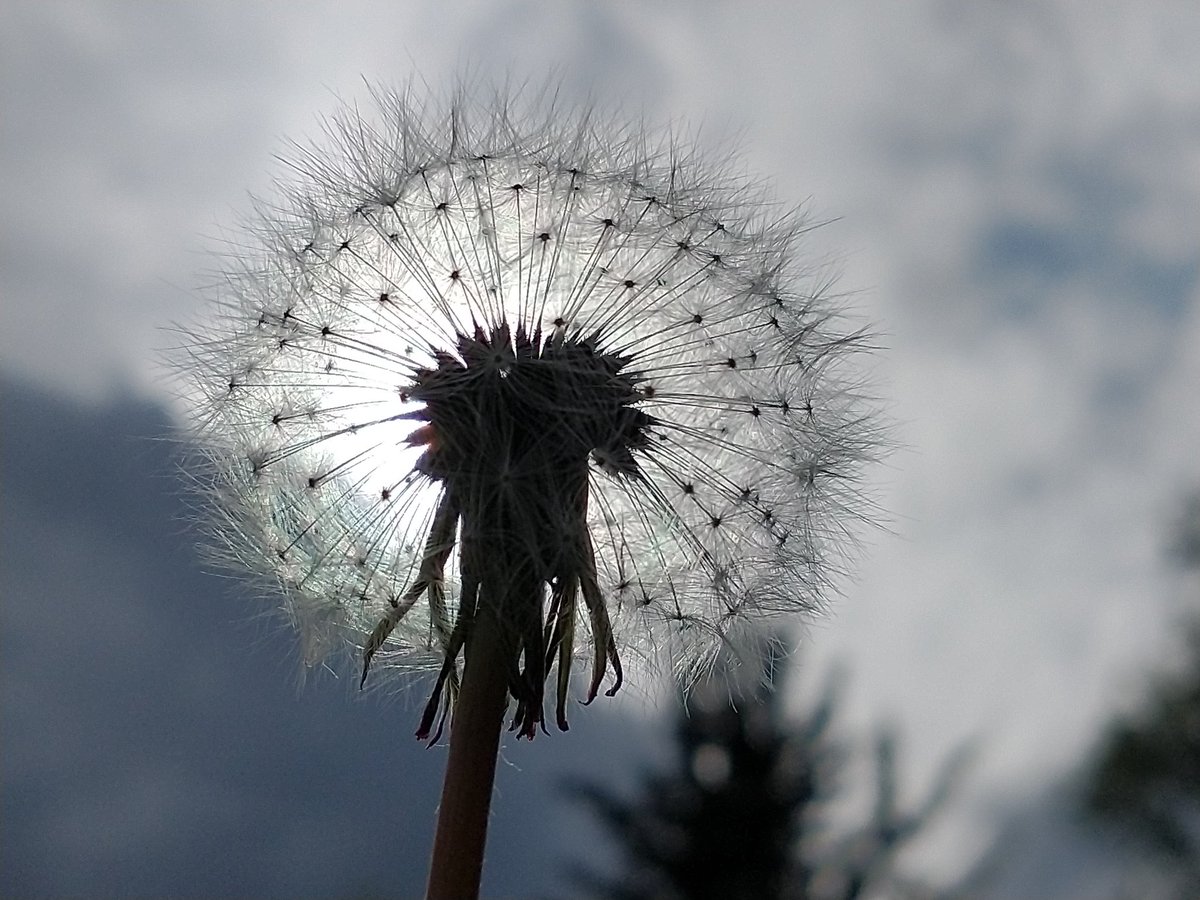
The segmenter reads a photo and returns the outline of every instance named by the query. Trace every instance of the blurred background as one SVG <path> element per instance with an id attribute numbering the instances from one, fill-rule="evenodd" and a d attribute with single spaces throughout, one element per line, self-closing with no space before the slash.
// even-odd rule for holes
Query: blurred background
<path id="1" fill-rule="evenodd" d="M 1200 646 L 1186 637 L 1200 609 L 1200 402 L 1200 7 L 1185 0 L 1133 4 L 904 2 L 411 2 L 139 4 L 96 1 L 6 4 L 0 15 L 0 626 L 0 892 L 7 896 L 404 897 L 421 893 L 445 753 L 411 739 L 423 691 L 386 700 L 318 670 L 302 681 L 291 635 L 233 582 L 201 567 L 169 435 L 177 409 L 156 353 L 174 340 L 166 328 L 199 312 L 210 251 L 247 208 L 247 193 L 268 194 L 287 140 L 319 135 L 319 114 L 367 94 L 364 82 L 449 84 L 463 70 L 499 80 L 558 72 L 568 87 L 743 138 L 746 165 L 826 224 L 806 240 L 815 261 L 838 260 L 854 309 L 883 333 L 871 376 L 893 419 L 897 449 L 871 476 L 885 527 L 864 533 L 864 561 L 828 616 L 807 625 L 776 702 L 776 726 L 809 721 L 834 673 L 841 784 L 829 827 L 871 820 L 880 758 L 891 759 L 898 806 L 918 810 L 945 793 L 887 867 L 915 893 L 1001 897 L 1185 896 L 1200 857 Z M 647 773 L 672 771 L 681 758 L 670 686 L 652 687 L 574 714 L 571 733 L 504 747 L 484 885 L 486 896 L 586 896 L 581 867 L 619 878 L 629 854 L 578 789 L 581 779 L 639 803 Z M 696 755 L 678 771 L 711 784 Z"/>

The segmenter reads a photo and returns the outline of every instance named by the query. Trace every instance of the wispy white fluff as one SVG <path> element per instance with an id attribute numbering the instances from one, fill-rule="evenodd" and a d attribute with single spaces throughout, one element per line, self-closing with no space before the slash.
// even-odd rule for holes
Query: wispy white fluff
<path id="1" fill-rule="evenodd" d="M 853 387 L 863 334 L 845 326 L 827 280 L 799 252 L 806 221 L 768 202 L 762 189 L 732 173 L 730 161 L 705 159 L 683 141 L 560 103 L 551 92 L 430 98 L 411 91 L 379 91 L 368 108 L 347 108 L 328 121 L 325 143 L 293 147 L 277 198 L 258 204 L 251 237 L 225 271 L 210 318 L 189 330 L 186 367 L 221 557 L 278 585 L 311 664 L 346 646 L 377 668 L 438 669 L 453 682 L 462 626 L 482 603 L 497 606 L 510 629 L 511 684 L 526 734 L 541 720 L 541 685 L 556 670 L 561 705 L 573 655 L 593 660 L 591 695 L 626 662 L 658 662 L 688 678 L 704 670 L 723 645 L 744 649 L 791 617 L 820 607 L 864 503 L 856 488 L 861 466 L 880 446 L 875 417 Z M 524 573 L 528 607 L 514 607 L 515 571 Z"/>

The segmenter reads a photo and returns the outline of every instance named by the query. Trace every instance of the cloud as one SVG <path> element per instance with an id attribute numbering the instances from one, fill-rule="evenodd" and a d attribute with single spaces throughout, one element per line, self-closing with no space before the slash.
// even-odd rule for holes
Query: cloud
<path id="1" fill-rule="evenodd" d="M 167 342 L 157 328 L 196 309 L 200 235 L 219 233 L 247 189 L 268 189 L 269 155 L 283 136 L 310 135 L 333 93 L 356 96 L 362 75 L 400 81 L 414 69 L 439 73 L 473 61 L 489 72 L 529 58 L 585 54 L 581 67 L 632 92 L 639 82 L 659 111 L 745 126 L 751 168 L 775 174 L 780 195 L 841 219 L 810 236 L 815 257 L 844 254 L 844 286 L 887 337 L 877 365 L 903 447 L 878 478 L 893 533 L 876 535 L 858 581 L 811 637 L 812 667 L 829 657 L 849 658 L 856 674 L 848 694 L 864 724 L 886 709 L 902 718 L 911 758 L 928 773 L 958 740 L 981 729 L 991 740 L 961 814 L 937 837 L 939 865 L 952 869 L 986 839 L 989 796 L 1037 789 L 1053 768 L 1069 765 L 1103 717 L 1127 699 L 1139 665 L 1168 647 L 1170 582 L 1160 552 L 1176 494 L 1200 480 L 1195 463 L 1200 294 L 1195 235 L 1200 233 L 1199 12 L 1184 0 L 1102 10 L 1083 2 L 954 5 L 932 1 L 885 8 L 869 3 L 782 4 L 569 4 L 546 18 L 537 4 L 344 5 L 336 14 L 299 3 L 282 16 L 216 5 L 148 14 L 117 3 L 9 5 L 3 27 L 7 130 L 0 187 L 11 210 L 0 227 L 0 290 L 6 300 L 0 354 L 5 370 L 92 400 L 117 386 L 163 396 L 151 349 Z M 231 638 L 212 623 L 240 619 L 240 604 L 213 598 L 209 581 L 166 614 L 145 596 L 177 597 L 183 532 L 121 531 L 178 509 L 124 506 L 109 484 L 150 502 L 123 449 L 87 471 L 54 449 L 64 441 L 83 457 L 84 427 L 150 428 L 147 407 L 117 406 L 103 413 L 48 403 L 33 445 L 14 428 L 5 396 L 5 440 L 57 500 L 26 498 L 30 524 L 5 543 L 5 573 L 42 600 L 3 662 L 30 729 L 64 728 L 74 748 L 104 729 L 91 710 L 188 666 L 193 684 L 287 681 L 279 645 L 247 636 L 232 656 L 212 656 Z M 137 675 L 109 664 L 105 649 L 133 633 Z M 144 792 L 173 797 L 179 774 L 159 767 Z M 42 711 L 37 679 L 60 687 L 62 710 Z M 10 530 L 17 477 L 6 460 L 4 528 Z M 35 774 L 40 757 L 66 751 L 24 743 Z M 155 712 L 184 728 L 183 714 L 165 699 Z M 139 602 L 88 604 L 87 592 Z M 59 685 L 60 672 L 99 674 Z M 267 692 L 251 708 L 285 703 Z M 136 752 L 112 736 L 111 754 Z"/>

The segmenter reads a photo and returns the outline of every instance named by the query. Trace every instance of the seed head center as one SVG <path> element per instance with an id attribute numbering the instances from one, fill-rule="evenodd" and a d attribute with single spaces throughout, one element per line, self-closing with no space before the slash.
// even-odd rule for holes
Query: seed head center
<path id="1" fill-rule="evenodd" d="M 547 505 L 570 505 L 586 483 L 588 459 L 612 475 L 635 477 L 640 473 L 634 451 L 647 446 L 653 419 L 634 405 L 645 398 L 637 389 L 638 374 L 629 370 L 629 357 L 600 349 L 599 336 L 564 336 L 560 330 L 544 341 L 540 331 L 511 330 L 503 324 L 486 331 L 478 327 L 472 335 L 459 335 L 456 354 L 436 352 L 436 366 L 418 371 L 410 394 L 423 404 L 427 427 L 419 431 L 426 448 L 417 467 L 458 497 L 465 513 L 477 499 L 493 497 L 502 490 L 515 505 L 544 513 Z"/>

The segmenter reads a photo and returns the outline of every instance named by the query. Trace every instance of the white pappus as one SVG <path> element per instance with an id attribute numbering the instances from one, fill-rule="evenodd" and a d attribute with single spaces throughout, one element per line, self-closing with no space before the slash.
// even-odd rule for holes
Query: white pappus
<path id="1" fill-rule="evenodd" d="M 752 647 L 789 617 L 820 607 L 856 522 L 869 512 L 857 479 L 881 446 L 877 412 L 858 390 L 853 365 L 867 345 L 864 333 L 846 324 L 827 280 L 798 253 L 805 218 L 777 210 L 761 189 L 666 134 L 657 139 L 544 93 L 422 100 L 416 92 L 378 90 L 369 113 L 350 107 L 328 122 L 324 146 L 294 147 L 277 199 L 257 205 L 250 237 L 225 269 L 210 314 L 189 329 L 181 355 L 219 556 L 266 578 L 281 592 L 310 664 L 352 647 L 364 681 L 374 669 L 434 670 L 440 674 L 418 733 L 428 737 L 452 705 L 461 650 L 482 608 L 502 627 L 514 728 L 529 737 L 542 725 L 544 684 L 555 680 L 556 722 L 564 730 L 573 658 L 591 662 L 585 698 L 616 691 L 632 662 L 659 663 L 687 680 L 704 671 L 723 647 Z"/>

